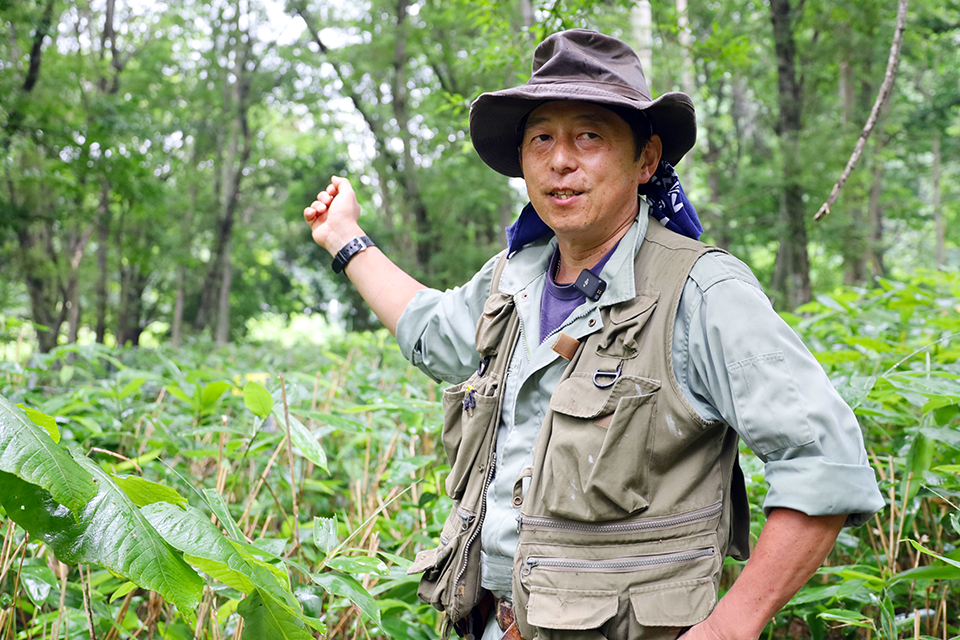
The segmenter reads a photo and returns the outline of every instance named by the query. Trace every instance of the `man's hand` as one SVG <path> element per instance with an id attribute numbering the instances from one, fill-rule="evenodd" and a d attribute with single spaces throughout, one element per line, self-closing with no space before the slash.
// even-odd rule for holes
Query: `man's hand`
<path id="1" fill-rule="evenodd" d="M 354 237 L 365 235 L 358 223 L 360 210 L 356 195 L 348 179 L 337 176 L 333 176 L 329 185 L 317 195 L 317 200 L 304 210 L 305 221 L 311 226 L 313 240 L 333 256 Z"/>
<path id="2" fill-rule="evenodd" d="M 363 298 L 391 333 L 396 335 L 397 322 L 416 292 L 425 287 L 396 266 L 374 245 L 355 255 L 344 270 Z M 310 225 L 314 241 L 334 256 L 354 237 L 365 235 L 358 223 L 360 209 L 354 190 L 346 178 L 332 176 L 330 185 L 318 194 L 317 200 L 304 210 L 304 219 Z"/>

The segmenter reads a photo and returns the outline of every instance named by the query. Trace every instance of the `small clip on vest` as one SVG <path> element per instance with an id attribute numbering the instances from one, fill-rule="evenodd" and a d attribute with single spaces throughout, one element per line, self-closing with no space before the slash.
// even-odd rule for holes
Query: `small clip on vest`
<path id="1" fill-rule="evenodd" d="M 481 358 L 478 365 L 477 374 L 480 378 L 484 376 L 489 366 L 490 360 L 490 355 L 485 357 Z"/>
<path id="2" fill-rule="evenodd" d="M 611 388 L 620 378 L 622 371 L 622 365 L 619 365 L 615 371 L 603 371 L 597 368 L 593 376 L 593 381 L 596 387 L 603 389 Z"/>

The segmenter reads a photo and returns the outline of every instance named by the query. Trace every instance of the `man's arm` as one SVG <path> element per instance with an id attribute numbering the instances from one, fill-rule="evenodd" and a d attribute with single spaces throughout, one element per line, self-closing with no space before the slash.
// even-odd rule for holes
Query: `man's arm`
<path id="1" fill-rule="evenodd" d="M 775 508 L 770 513 L 753 552 L 739 577 L 708 618 L 684 635 L 684 640 L 757 640 L 766 624 L 799 590 L 814 573 L 829 553 L 846 519 L 846 515 L 810 516 L 792 509 Z"/>
<path id="2" fill-rule="evenodd" d="M 395 337 L 399 318 L 416 293 L 426 287 L 400 269 L 376 247 L 370 247 L 359 253 L 348 263 L 345 272 L 363 298 L 380 320 Z M 358 222 L 360 210 L 354 190 L 346 178 L 333 176 L 329 186 L 317 195 L 317 200 L 304 210 L 304 218 L 311 228 L 313 239 L 333 257 L 354 237 L 365 235 Z"/>

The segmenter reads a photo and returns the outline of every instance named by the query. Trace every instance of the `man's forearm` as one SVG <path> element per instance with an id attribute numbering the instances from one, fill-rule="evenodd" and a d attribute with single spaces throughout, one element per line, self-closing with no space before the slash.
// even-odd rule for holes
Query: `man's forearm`
<path id="1" fill-rule="evenodd" d="M 395 337 L 398 320 L 417 291 L 426 287 L 395 265 L 388 257 L 375 247 L 371 247 L 357 254 L 347 265 L 345 273 L 353 283 L 364 300 Z"/>
<path id="2" fill-rule="evenodd" d="M 793 509 L 778 508 L 771 511 L 754 550 L 739 577 L 708 618 L 689 632 L 690 640 L 705 638 L 713 640 L 753 640 L 758 638 L 767 622 L 792 598 L 820 566 L 831 549 L 846 519 L 846 515 L 826 516 L 809 516 Z"/>

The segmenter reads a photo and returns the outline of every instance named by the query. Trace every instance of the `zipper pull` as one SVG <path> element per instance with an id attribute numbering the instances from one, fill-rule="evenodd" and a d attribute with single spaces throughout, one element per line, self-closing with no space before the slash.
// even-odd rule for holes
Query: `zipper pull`
<path id="1" fill-rule="evenodd" d="M 519 535 L 521 531 L 522 520 L 522 516 L 518 515 L 516 518 L 517 523 L 517 527 L 516 530 Z"/>

